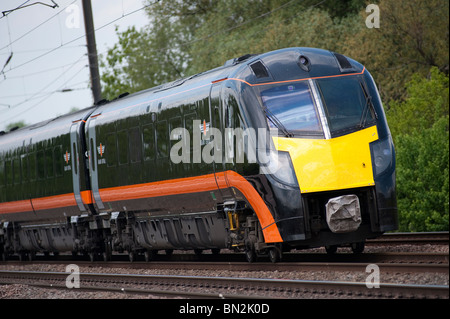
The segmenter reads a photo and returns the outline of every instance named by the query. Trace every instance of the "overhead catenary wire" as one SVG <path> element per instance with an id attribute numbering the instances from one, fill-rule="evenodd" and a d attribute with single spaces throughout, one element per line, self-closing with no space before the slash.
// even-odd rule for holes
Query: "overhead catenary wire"
<path id="1" fill-rule="evenodd" d="M 77 37 L 65 43 L 64 43 L 57 47 L 51 49 L 44 53 L 24 62 L 16 66 L 4 71 L 4 73 L 6 73 L 24 66 L 41 58 L 65 46 L 73 43 L 81 39 L 85 39 L 85 34 L 82 35 Z M 95 28 L 94 32 L 98 31 L 124 18 L 133 14 L 149 7 L 161 1 L 159 0 L 155 0 L 155 2 L 153 2 L 138 9 L 134 10 L 119 17 L 99 27 Z M 0 50 L 1 50 L 8 46 L 4 46 L 6 47 L 0 48 Z"/>
<path id="2" fill-rule="evenodd" d="M 65 43 L 63 43 L 59 46 L 51 49 L 33 58 L 13 67 L 9 69 L 4 71 L 4 73 L 7 73 L 17 69 L 35 61 L 57 50 L 85 37 L 85 33 L 83 35 L 75 38 Z M 102 29 L 120 20 L 133 14 L 149 7 L 161 1 L 160 0 L 156 0 L 149 4 L 143 6 L 137 9 L 127 13 L 122 12 L 121 16 L 108 22 L 99 27 L 95 28 L 94 32 Z M 17 41 L 23 38 L 30 33 L 54 17 L 59 14 L 62 10 L 56 14 L 43 22 L 18 38 L 11 42 Z M 38 98 L 36 94 L 33 94 L 23 101 L 9 108 L 8 110 L 12 110 L 21 105 L 34 99 Z M 51 93 L 41 101 L 22 111 L 25 112 L 35 107 L 40 103 L 44 101 L 52 95 Z M 57 82 L 55 78 L 46 88 L 55 82 Z M 1 121 L 0 123 L 5 123 L 11 118 Z M 0 49 L 1 50 L 11 45 L 10 44 Z M 53 91 L 53 93 L 57 93 L 60 89 Z M 14 78 L 20 77 L 24 78 L 22 76 L 17 76 Z M 77 1 L 75 0 L 71 4 L 75 3 Z M 79 72 L 80 72 L 85 68 L 83 67 Z M 44 71 L 34 72 L 39 73 Z M 0 85 L 2 82 L 6 82 L 1 80 Z"/>
<path id="3" fill-rule="evenodd" d="M 60 86 L 54 91 L 47 95 L 41 100 L 22 111 L 22 112 L 26 112 L 41 104 L 43 102 L 49 98 L 54 94 L 58 92 L 64 88 L 68 83 L 78 75 L 86 68 L 87 68 L 87 65 L 84 65 L 72 76 L 67 80 Z M 13 116 L 0 122 L 0 124 L 5 123 L 11 120 L 14 116 Z"/>
<path id="4" fill-rule="evenodd" d="M 17 104 L 10 108 L 12 109 L 27 102 L 32 99 L 38 94 L 43 91 L 49 88 L 52 84 L 56 82 L 63 77 L 64 77 L 67 72 L 73 68 L 76 64 L 80 62 L 85 55 L 83 55 L 76 61 L 66 70 L 64 70 L 61 74 L 61 75 L 54 79 L 44 87 L 29 98 L 28 98 L 21 102 Z M 86 65 L 83 66 L 86 67 Z"/>
<path id="5" fill-rule="evenodd" d="M 14 76 L 8 76 L 7 80 L 8 78 L 9 80 L 14 79 L 18 79 L 36 76 L 36 75 L 40 75 L 45 73 L 54 71 L 65 67 L 70 66 L 75 63 L 79 61 L 83 57 L 87 55 L 85 54 L 83 54 L 80 58 L 76 59 L 76 60 L 66 64 L 49 68 L 25 74 Z M 4 82 L 6 79 L 4 80 L 0 79 L 0 83 Z M 6 96 L 2 96 L 3 98 Z"/>
<path id="6" fill-rule="evenodd" d="M 39 28 L 46 23 L 51 20 L 58 15 L 68 7 L 76 2 L 78 0 L 75 0 L 70 3 L 70 4 L 63 8 L 55 14 L 53 15 L 49 18 L 39 24 L 35 27 L 24 33 L 24 34 L 12 41 L 7 45 L 0 48 L 0 51 L 6 48 L 16 42 L 20 40 L 32 32 Z M 26 2 L 31 1 L 29 0 Z"/>
<path id="7" fill-rule="evenodd" d="M 28 0 L 27 1 L 18 7 L 8 10 L 2 12 L 5 17 L 7 12 L 9 14 L 17 10 L 21 9 L 35 5 L 43 5 L 54 9 L 55 8 L 60 6 L 53 0 L 49 0 L 54 4 L 52 5 L 50 5 L 46 3 L 38 1 L 30 4 L 24 5 L 30 1 Z"/>
<path id="8" fill-rule="evenodd" d="M 5 11 L 2 12 L 2 14 L 4 15 L 0 16 L 0 20 L 6 17 L 11 13 L 16 10 L 22 7 L 30 1 L 32 0 L 26 0 L 26 1 L 17 7 L 13 9 Z"/>

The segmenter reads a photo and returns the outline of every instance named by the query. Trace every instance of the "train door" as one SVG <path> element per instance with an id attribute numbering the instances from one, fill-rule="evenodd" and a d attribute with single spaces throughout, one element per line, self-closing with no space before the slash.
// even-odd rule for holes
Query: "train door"
<path id="1" fill-rule="evenodd" d="M 213 164 L 216 181 L 224 201 L 232 199 L 233 195 L 228 181 L 225 163 L 225 129 L 223 119 L 223 105 L 221 97 L 221 83 L 212 85 L 210 92 L 210 105 L 211 127 L 216 128 L 217 130 L 218 136 L 214 136 L 215 144 L 214 152 L 217 152 L 222 155 L 220 161 L 214 160 Z"/>
<path id="2" fill-rule="evenodd" d="M 89 164 L 89 171 L 90 183 L 92 194 L 94 200 L 94 204 L 97 209 L 101 210 L 105 208 L 100 196 L 99 190 L 97 153 L 101 154 L 103 150 L 101 144 L 97 146 L 95 126 L 96 121 L 96 117 L 91 117 L 87 124 L 87 140 L 86 140 L 88 152 Z"/>
<path id="3" fill-rule="evenodd" d="M 79 137 L 78 130 L 79 130 L 81 121 L 72 124 L 70 131 L 70 150 L 67 150 L 64 156 L 67 163 L 71 160 L 71 169 L 72 173 L 73 189 L 77 206 L 79 207 L 80 211 L 85 212 L 86 208 L 82 200 L 81 194 L 80 183 L 80 174 L 82 174 L 80 166 L 80 155 L 78 141 L 79 141 Z M 83 159 L 84 154 L 81 155 Z"/>

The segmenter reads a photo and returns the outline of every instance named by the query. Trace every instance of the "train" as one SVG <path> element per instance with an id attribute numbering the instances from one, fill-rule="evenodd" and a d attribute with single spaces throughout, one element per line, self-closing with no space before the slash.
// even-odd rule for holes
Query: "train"
<path id="1" fill-rule="evenodd" d="M 175 250 L 192 250 L 198 254 L 207 249 L 217 255 L 223 248 L 241 252 L 250 263 L 265 255 L 273 262 L 279 261 L 285 251 L 324 247 L 328 253 L 335 253 L 338 247 L 351 247 L 354 253 L 362 253 L 366 240 L 398 228 L 395 170 L 395 150 L 377 87 L 369 71 L 360 63 L 342 54 L 318 48 L 294 47 L 258 54 L 249 54 L 226 61 L 223 66 L 132 94 L 125 93 L 110 101 L 103 100 L 90 107 L 25 127 L 0 133 L 0 252 L 4 261 L 12 256 L 32 260 L 38 253 L 51 254 L 67 253 L 88 255 L 92 259 L 110 260 L 114 253 L 128 254 L 131 261 L 144 257 L 148 262 L 161 250 L 170 255 Z"/>

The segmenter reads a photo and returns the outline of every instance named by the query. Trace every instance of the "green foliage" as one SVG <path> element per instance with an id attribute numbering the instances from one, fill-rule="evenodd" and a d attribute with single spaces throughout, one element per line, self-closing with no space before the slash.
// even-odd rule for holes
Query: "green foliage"
<path id="1" fill-rule="evenodd" d="M 26 126 L 26 123 L 24 121 L 20 121 L 18 122 L 14 122 L 7 125 L 6 130 L 7 131 L 11 130 L 11 129 L 16 127 L 20 128 Z"/>
<path id="2" fill-rule="evenodd" d="M 393 103 L 387 114 L 397 153 L 397 189 L 398 205 L 400 216 L 400 231 L 432 231 L 449 229 L 449 89 L 449 79 L 433 67 L 430 80 L 415 74 L 407 87 L 408 97 L 405 101 Z"/>
<path id="3" fill-rule="evenodd" d="M 390 103 L 390 108 L 386 113 L 387 118 L 390 126 L 391 132 L 394 137 L 404 134 L 411 134 L 415 132 L 430 128 L 441 118 L 449 115 L 449 78 L 438 70 L 435 66 L 430 70 L 430 77 L 427 79 L 417 73 L 412 76 L 412 80 L 407 85 L 407 99 L 404 101 L 394 101 Z"/>
<path id="4" fill-rule="evenodd" d="M 405 85 L 414 73 L 420 73 L 423 77 L 427 75 L 431 67 L 435 67 L 448 75 L 449 67 L 449 0 L 379 0 L 380 16 L 380 29 L 369 29 L 362 23 L 346 40 L 346 45 L 341 53 L 345 54 L 364 64 L 373 75 L 378 84 L 380 93 L 388 109 L 390 101 L 405 99 Z M 360 20 L 364 21 L 368 15 L 363 9 L 360 13 Z"/>
<path id="5" fill-rule="evenodd" d="M 449 117 L 445 116 L 440 119 L 429 128 L 409 134 L 399 135 L 396 140 L 397 162 L 397 192 L 400 226 L 400 231 L 428 231 L 449 230 L 449 134 L 448 125 Z"/>

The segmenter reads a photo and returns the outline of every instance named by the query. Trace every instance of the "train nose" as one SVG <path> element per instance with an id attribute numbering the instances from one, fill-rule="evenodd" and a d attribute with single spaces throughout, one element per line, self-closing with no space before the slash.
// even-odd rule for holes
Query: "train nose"
<path id="1" fill-rule="evenodd" d="M 289 152 L 299 184 L 302 193 L 307 193 L 352 188 L 362 187 L 375 185 L 373 174 L 369 142 L 370 143 L 378 139 L 377 129 L 375 125 L 366 129 L 332 139 L 315 139 L 274 137 L 274 142 L 277 150 Z"/>

